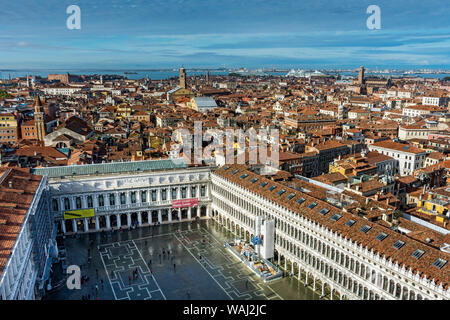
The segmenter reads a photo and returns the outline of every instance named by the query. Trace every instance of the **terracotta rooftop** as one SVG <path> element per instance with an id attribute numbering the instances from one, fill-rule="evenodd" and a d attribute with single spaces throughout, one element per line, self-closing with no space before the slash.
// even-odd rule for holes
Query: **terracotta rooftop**
<path id="1" fill-rule="evenodd" d="M 15 168 L 8 169 L 2 168 L 0 172 L 0 219 L 3 223 L 0 223 L 0 273 L 3 271 L 21 227 L 28 209 L 33 199 L 35 193 L 43 177 L 30 174 L 28 170 Z"/>

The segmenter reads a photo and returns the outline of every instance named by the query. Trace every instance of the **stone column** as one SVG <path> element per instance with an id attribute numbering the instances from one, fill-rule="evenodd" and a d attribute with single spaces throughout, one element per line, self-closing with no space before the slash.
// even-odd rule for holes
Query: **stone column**
<path id="1" fill-rule="evenodd" d="M 180 207 L 177 211 L 178 215 L 178 219 L 180 222 L 182 217 L 181 213 L 181 209 Z"/>
<path id="2" fill-rule="evenodd" d="M 89 229 L 88 222 L 87 218 L 84 218 L 84 232 L 88 232 Z"/>
<path id="3" fill-rule="evenodd" d="M 138 212 L 138 225 L 141 226 L 142 226 L 142 212 Z"/>
<path id="4" fill-rule="evenodd" d="M 106 227 L 107 229 L 111 229 L 110 219 L 110 215 L 106 215 L 105 218 L 106 216 Z"/>
<path id="5" fill-rule="evenodd" d="M 317 277 L 313 276 L 313 289 L 315 292 L 316 288 L 316 278 Z"/>
<path id="6" fill-rule="evenodd" d="M 127 226 L 130 227 L 131 227 L 131 213 L 127 213 Z"/>
<path id="7" fill-rule="evenodd" d="M 73 232 L 77 232 L 77 223 L 76 219 L 73 219 L 72 222 Z"/>
<path id="8" fill-rule="evenodd" d="M 120 214 L 116 214 L 116 218 L 117 228 L 120 228 L 121 227 L 121 223 Z"/>
<path id="9" fill-rule="evenodd" d="M 95 218 L 95 227 L 97 231 L 100 229 L 99 222 L 99 218 L 97 215 Z"/>
<path id="10" fill-rule="evenodd" d="M 322 282 L 322 293 L 321 294 L 323 298 L 324 295 L 324 282 Z"/>
<path id="11" fill-rule="evenodd" d="M 172 209 L 169 209 L 168 212 L 168 222 L 171 222 L 172 220 Z"/>
<path id="12" fill-rule="evenodd" d="M 65 234 L 66 232 L 65 220 L 61 220 L 61 228 L 63 233 Z"/>
<path id="13" fill-rule="evenodd" d="M 148 222 L 151 226 L 152 222 L 153 224 L 152 219 L 152 212 L 154 211 L 148 211 Z"/>
<path id="14" fill-rule="evenodd" d="M 161 223 L 162 223 L 162 213 L 160 208 L 158 211 L 158 222 Z"/>
<path id="15" fill-rule="evenodd" d="M 135 191 L 136 193 L 136 203 L 140 203 L 142 202 L 141 199 L 141 190 L 137 190 Z"/>
<path id="16" fill-rule="evenodd" d="M 192 218 L 192 207 L 189 207 L 188 210 L 188 219 L 191 220 Z"/>
<path id="17" fill-rule="evenodd" d="M 298 270 L 299 268 L 298 273 L 298 279 L 301 280 L 301 267 L 299 263 L 299 267 Z"/>

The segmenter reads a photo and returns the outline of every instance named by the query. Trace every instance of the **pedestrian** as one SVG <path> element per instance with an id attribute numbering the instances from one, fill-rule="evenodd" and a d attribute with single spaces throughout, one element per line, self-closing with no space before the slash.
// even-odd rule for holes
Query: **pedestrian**
<path id="1" fill-rule="evenodd" d="M 104 282 L 102 278 L 101 280 L 101 285 L 103 291 L 104 289 Z"/>
<path id="2" fill-rule="evenodd" d="M 248 289 L 248 279 L 247 277 L 245 284 L 246 285 L 246 289 Z"/>
<path id="3" fill-rule="evenodd" d="M 191 292 L 187 291 L 187 299 L 190 300 L 190 293 Z"/>
<path id="4" fill-rule="evenodd" d="M 176 270 L 176 264 L 175 263 L 173 264 L 174 270 L 175 272 Z"/>
<path id="5" fill-rule="evenodd" d="M 150 278 L 152 278 L 152 269 L 150 269 Z"/>
<path id="6" fill-rule="evenodd" d="M 130 286 L 131 284 L 131 276 L 128 277 L 129 283 Z"/>
<path id="7" fill-rule="evenodd" d="M 95 286 L 95 292 L 97 296 L 98 294 L 98 292 L 99 288 L 97 283 Z"/>
<path id="8" fill-rule="evenodd" d="M 147 240 L 145 240 L 145 246 L 147 246 Z"/>

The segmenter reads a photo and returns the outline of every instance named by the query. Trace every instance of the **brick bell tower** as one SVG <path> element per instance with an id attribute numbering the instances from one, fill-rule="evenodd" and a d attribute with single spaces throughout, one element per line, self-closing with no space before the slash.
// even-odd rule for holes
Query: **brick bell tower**
<path id="1" fill-rule="evenodd" d="M 38 141 L 39 141 L 41 145 L 44 145 L 44 138 L 46 134 L 45 126 L 44 121 L 44 112 L 42 104 L 42 102 L 39 96 L 38 96 L 35 101 L 35 105 L 34 116 L 36 131 L 36 137 Z"/>

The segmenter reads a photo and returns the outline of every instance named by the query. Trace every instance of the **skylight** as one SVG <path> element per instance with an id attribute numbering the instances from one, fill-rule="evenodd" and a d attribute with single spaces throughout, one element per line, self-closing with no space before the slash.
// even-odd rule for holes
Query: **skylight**
<path id="1" fill-rule="evenodd" d="M 366 225 L 359 230 L 363 232 L 366 233 L 372 228 L 368 225 Z"/>
<path id="2" fill-rule="evenodd" d="M 387 234 L 382 232 L 383 233 L 378 234 L 376 238 L 377 239 L 380 241 L 382 241 L 388 236 Z"/>
<path id="3" fill-rule="evenodd" d="M 252 183 L 255 183 L 258 179 L 259 178 L 253 178 L 253 180 L 252 178 L 250 182 Z"/>
<path id="4" fill-rule="evenodd" d="M 296 194 L 292 193 L 288 195 L 287 198 L 289 200 L 291 200 L 295 195 Z"/>
<path id="5" fill-rule="evenodd" d="M 334 214 L 330 219 L 334 221 L 338 221 L 342 216 L 339 214 Z"/>
<path id="6" fill-rule="evenodd" d="M 354 225 L 355 223 L 355 221 L 353 220 L 349 220 L 344 224 L 350 227 Z"/>
<path id="7" fill-rule="evenodd" d="M 401 248 L 405 245 L 405 242 L 404 242 L 400 240 L 399 240 L 395 242 L 393 246 L 393 247 L 397 249 L 397 250 Z"/>
<path id="8" fill-rule="evenodd" d="M 441 269 L 446 265 L 447 261 L 447 260 L 441 258 L 437 258 L 439 259 L 436 259 L 432 265 L 440 269 Z"/>
<path id="9" fill-rule="evenodd" d="M 318 212 L 323 215 L 327 214 L 329 211 L 329 209 L 325 208 L 322 209 Z"/>
<path id="10" fill-rule="evenodd" d="M 269 190 L 272 191 L 277 187 L 275 186 L 273 186 L 273 185 L 269 187 Z"/>
<path id="11" fill-rule="evenodd" d="M 313 202 L 309 204 L 308 207 L 308 208 L 313 209 L 317 204 Z"/>
<path id="12" fill-rule="evenodd" d="M 232 171 L 231 175 L 237 174 L 236 173 L 240 170 L 236 169 Z"/>
<path id="13" fill-rule="evenodd" d="M 278 194 L 279 195 L 281 196 L 282 195 L 287 191 L 283 189 L 279 191 Z"/>
<path id="14" fill-rule="evenodd" d="M 244 174 L 240 176 L 241 179 L 245 179 L 248 175 L 249 174 Z"/>
<path id="15" fill-rule="evenodd" d="M 264 181 L 260 184 L 261 187 L 265 187 L 268 183 Z"/>
<path id="16" fill-rule="evenodd" d="M 416 259 L 420 259 L 425 253 L 426 252 L 420 249 L 418 249 L 414 251 L 411 256 L 415 257 Z"/>
<path id="17" fill-rule="evenodd" d="M 297 204 L 301 204 L 305 201 L 307 201 L 303 198 L 301 198 L 297 200 Z"/>

